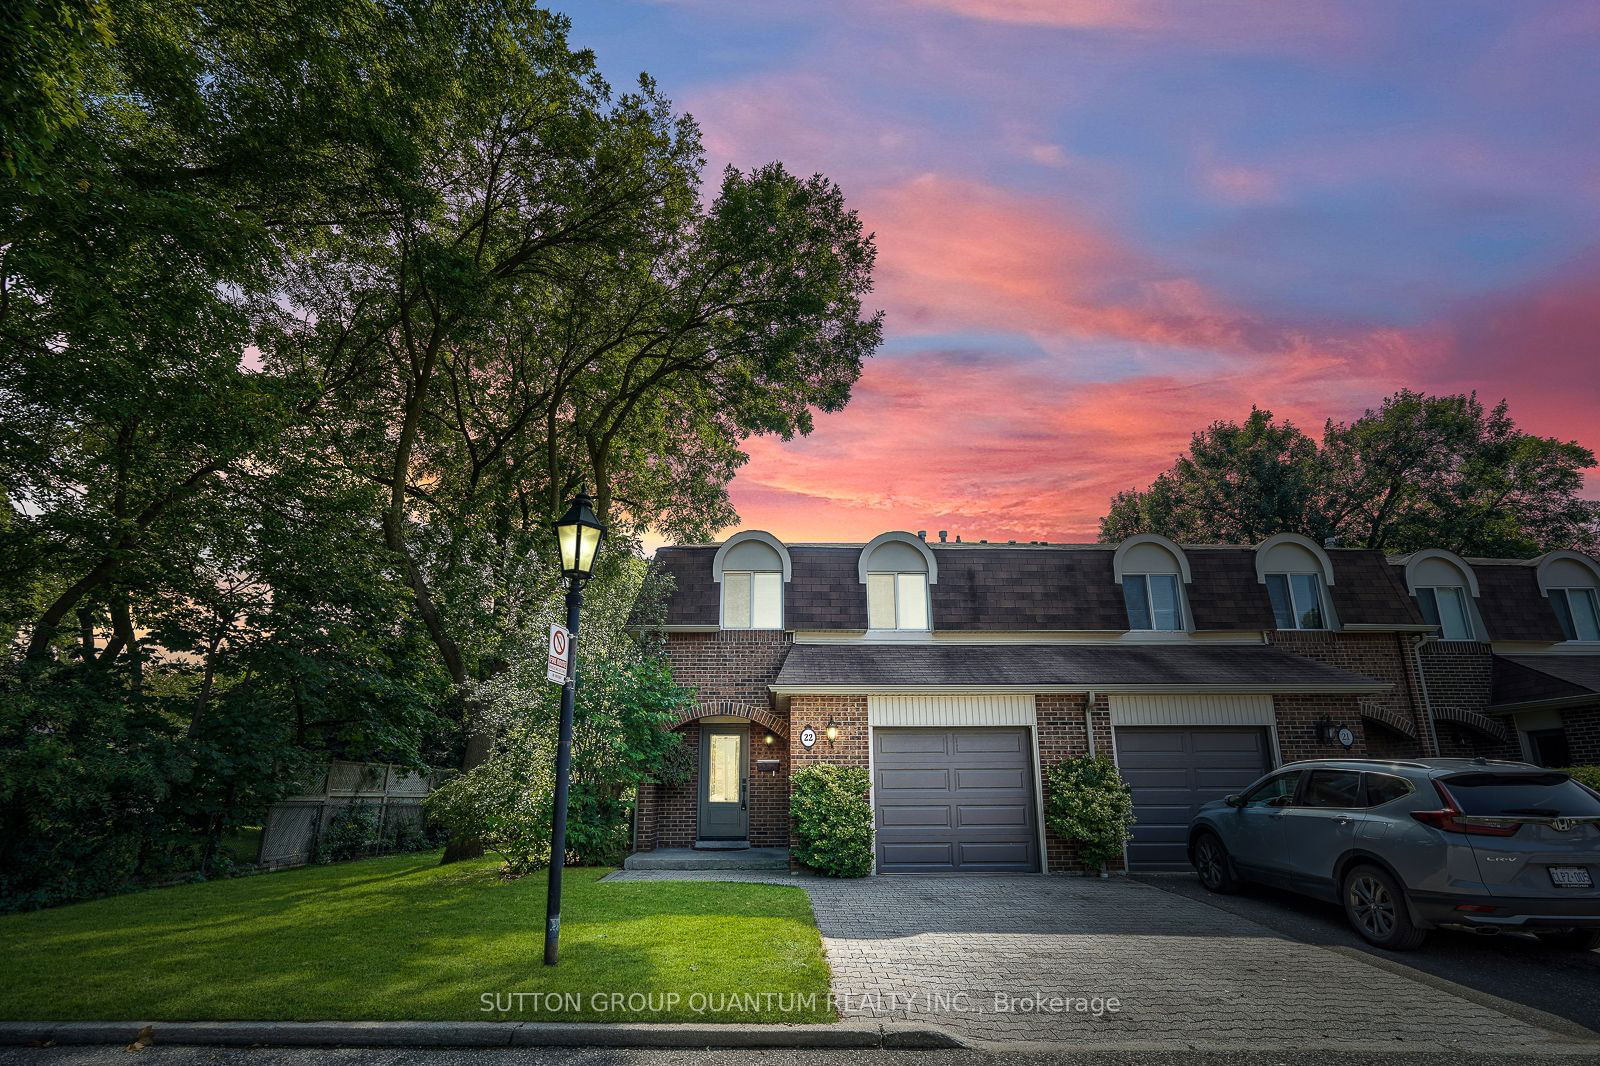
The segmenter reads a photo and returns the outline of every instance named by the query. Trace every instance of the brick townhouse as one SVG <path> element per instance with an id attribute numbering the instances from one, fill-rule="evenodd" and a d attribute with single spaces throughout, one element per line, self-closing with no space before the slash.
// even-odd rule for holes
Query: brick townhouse
<path id="1" fill-rule="evenodd" d="M 1281 762 L 1319 756 L 1490 755 L 1557 765 L 1600 762 L 1600 564 L 1584 554 L 1561 550 L 1528 561 L 1464 559 L 1440 550 L 1391 559 L 1373 550 L 1326 547 L 1287 533 L 1253 546 L 1181 545 L 1152 534 L 1096 545 L 962 543 L 891 531 L 862 544 L 783 543 L 766 532 L 744 531 L 717 545 L 664 546 L 651 564 L 673 580 L 662 628 L 676 677 L 696 690 L 698 702 L 676 727 L 697 757 L 690 782 L 640 790 L 635 849 L 788 847 L 790 774 L 816 761 L 861 766 L 871 774 L 878 872 L 1067 871 L 1077 869 L 1072 848 L 1043 828 L 1042 768 L 1071 755 L 1110 755 L 1132 787 L 1139 822 L 1126 856 L 1134 869 L 1184 868 L 1186 825 L 1198 804 L 1239 789 Z"/>

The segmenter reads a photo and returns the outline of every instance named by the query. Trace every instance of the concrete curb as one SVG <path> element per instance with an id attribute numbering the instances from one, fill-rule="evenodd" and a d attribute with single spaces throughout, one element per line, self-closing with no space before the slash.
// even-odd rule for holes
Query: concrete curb
<path id="1" fill-rule="evenodd" d="M 197 1022 L 0 1022 L 0 1046 L 129 1044 L 146 1024 L 152 1027 L 154 1045 L 328 1047 L 504 1047 L 720 1048 L 801 1048 L 852 1049 L 889 1048 L 963 1048 L 971 1045 L 948 1031 L 932 1025 L 852 1020 L 834 1024 L 754 1025 L 677 1023 L 445 1022 L 261 1022 L 239 1021 Z"/>

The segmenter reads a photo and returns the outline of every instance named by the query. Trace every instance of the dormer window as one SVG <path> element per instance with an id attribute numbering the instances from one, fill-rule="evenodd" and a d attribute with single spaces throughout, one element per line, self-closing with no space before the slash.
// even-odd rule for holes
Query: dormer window
<path id="1" fill-rule="evenodd" d="M 1266 577 L 1266 586 L 1274 614 L 1276 626 L 1281 630 L 1322 630 L 1328 628 L 1325 619 L 1320 575 L 1313 573 L 1268 573 Z"/>
<path id="2" fill-rule="evenodd" d="M 1121 586 L 1127 610 L 1129 630 L 1152 632 L 1186 632 L 1189 628 L 1189 615 L 1185 608 L 1183 586 L 1193 578 L 1183 548 L 1168 539 L 1155 534 L 1139 534 L 1122 541 L 1113 554 L 1112 567 L 1114 580 Z"/>
<path id="3" fill-rule="evenodd" d="M 1557 616 L 1566 639 L 1570 641 L 1600 641 L 1600 605 L 1594 588 L 1584 587 L 1580 588 L 1552 588 L 1547 590 L 1547 596 Z"/>
<path id="4" fill-rule="evenodd" d="M 938 581 L 938 563 L 933 553 L 922 539 L 904 531 L 880 534 L 864 546 L 858 559 L 858 578 L 866 588 L 868 632 L 929 632 L 932 628 L 929 588 Z"/>
<path id="5" fill-rule="evenodd" d="M 783 585 L 781 572 L 744 572 L 724 571 L 722 584 L 723 592 L 721 627 L 725 629 L 779 629 L 783 627 L 782 593 Z"/>
<path id="6" fill-rule="evenodd" d="M 1133 630 L 1162 631 L 1180 631 L 1184 629 L 1178 577 L 1171 574 L 1131 574 L 1123 576 L 1122 585 L 1129 616 L 1129 628 Z"/>
<path id="7" fill-rule="evenodd" d="M 1423 586 L 1415 588 L 1415 595 L 1424 618 L 1429 624 L 1439 627 L 1443 640 L 1473 640 L 1474 636 L 1464 587 L 1458 586 Z"/>
<path id="8" fill-rule="evenodd" d="M 1559 550 L 1548 553 L 1537 560 L 1539 585 L 1557 617 L 1562 634 L 1567 641 L 1600 642 L 1600 562 L 1586 554 L 1569 550 Z"/>
<path id="9" fill-rule="evenodd" d="M 713 578 L 721 586 L 720 627 L 726 630 L 780 630 L 784 628 L 784 588 L 791 575 L 791 565 L 787 549 L 777 539 L 762 531 L 743 531 L 729 538 L 718 550 L 713 561 Z"/>
<path id="10" fill-rule="evenodd" d="M 1407 588 L 1411 591 L 1426 622 L 1439 628 L 1441 639 L 1455 641 L 1477 641 L 1484 630 L 1473 601 L 1481 594 L 1478 580 L 1470 564 L 1459 556 L 1441 549 L 1424 549 L 1405 558 L 1404 564 Z"/>
<path id="11" fill-rule="evenodd" d="M 868 624 L 871 630 L 928 630 L 928 591 L 925 573 L 887 572 L 869 572 L 867 576 Z"/>

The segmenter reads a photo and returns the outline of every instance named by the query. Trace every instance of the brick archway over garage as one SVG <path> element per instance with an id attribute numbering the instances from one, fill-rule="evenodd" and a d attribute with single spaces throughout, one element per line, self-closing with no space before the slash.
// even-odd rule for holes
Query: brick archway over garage
<path id="1" fill-rule="evenodd" d="M 764 707 L 731 700 L 702 702 L 683 713 L 672 728 L 676 729 L 707 717 L 730 716 L 744 718 L 762 726 L 777 735 L 782 736 L 787 735 L 787 726 L 783 720 Z"/>

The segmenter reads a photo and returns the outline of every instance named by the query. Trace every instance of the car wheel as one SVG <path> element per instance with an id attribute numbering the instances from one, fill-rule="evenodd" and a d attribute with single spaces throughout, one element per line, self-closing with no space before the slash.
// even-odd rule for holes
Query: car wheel
<path id="1" fill-rule="evenodd" d="M 1348 920 L 1360 935 L 1370 943 L 1391 950 L 1410 950 L 1419 947 L 1427 937 L 1427 931 L 1417 928 L 1411 920 L 1402 889 L 1392 876 L 1376 866 L 1360 865 L 1349 871 L 1344 878 L 1342 897 Z"/>
<path id="2" fill-rule="evenodd" d="M 1600 948 L 1600 930 L 1590 929 L 1569 929 L 1554 933 L 1543 933 L 1537 934 L 1540 940 L 1558 949 L 1577 951 L 1592 951 Z"/>
<path id="3" fill-rule="evenodd" d="M 1203 886 L 1210 891 L 1222 894 L 1231 894 L 1239 889 L 1240 881 L 1234 874 L 1230 858 L 1224 844 L 1216 834 L 1202 831 L 1195 840 L 1192 853 L 1192 862 Z"/>

